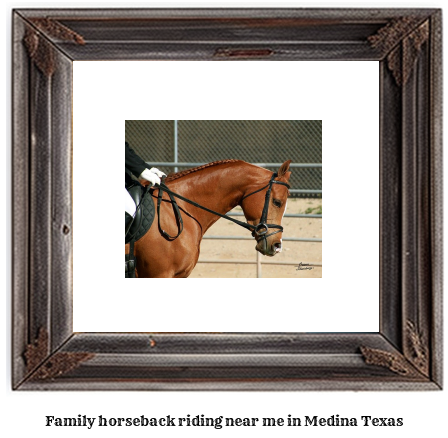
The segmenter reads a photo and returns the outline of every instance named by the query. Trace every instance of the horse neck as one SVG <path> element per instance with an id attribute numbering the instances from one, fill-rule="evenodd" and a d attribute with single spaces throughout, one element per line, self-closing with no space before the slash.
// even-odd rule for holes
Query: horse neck
<path id="1" fill-rule="evenodd" d="M 197 203 L 221 214 L 225 214 L 238 205 L 248 188 L 261 183 L 268 179 L 268 175 L 269 171 L 249 164 L 244 162 L 237 162 L 217 165 L 188 175 L 177 180 L 173 180 L 169 185 L 172 190 Z M 204 232 L 220 218 L 218 216 L 188 205 L 187 210 L 193 214 L 195 218 L 199 221 Z"/>

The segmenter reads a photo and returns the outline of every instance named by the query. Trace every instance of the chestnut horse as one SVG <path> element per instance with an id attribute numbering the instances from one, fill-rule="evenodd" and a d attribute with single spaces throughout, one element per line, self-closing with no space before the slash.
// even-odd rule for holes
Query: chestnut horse
<path id="1" fill-rule="evenodd" d="M 166 187 L 171 191 L 208 209 L 224 215 L 238 205 L 242 207 L 247 223 L 241 225 L 251 229 L 256 242 L 256 250 L 267 256 L 273 256 L 281 251 L 282 241 L 282 230 L 281 223 L 286 207 L 290 175 L 289 166 L 291 161 L 286 161 L 275 174 L 268 170 L 239 160 L 223 160 L 169 175 L 165 180 Z M 160 218 L 156 217 L 150 230 L 139 240 L 135 242 L 134 251 L 137 261 L 137 276 L 141 278 L 163 277 L 168 278 L 184 278 L 189 276 L 198 261 L 203 234 L 221 217 L 190 204 L 179 198 L 176 199 L 183 220 L 183 231 L 176 239 L 170 239 L 162 235 L 162 229 L 174 237 L 179 233 L 178 222 L 175 217 L 173 207 L 165 191 L 160 207 Z M 153 187 L 150 192 L 156 204 L 159 187 Z M 129 253 L 129 245 L 125 245 L 125 252 Z M 156 224 L 160 220 L 160 227 Z"/>

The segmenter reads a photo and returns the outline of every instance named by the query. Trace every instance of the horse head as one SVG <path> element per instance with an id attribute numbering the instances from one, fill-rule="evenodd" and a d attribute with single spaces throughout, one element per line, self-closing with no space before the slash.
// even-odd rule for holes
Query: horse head
<path id="1" fill-rule="evenodd" d="M 283 229 L 281 224 L 286 208 L 289 191 L 289 181 L 291 173 L 288 169 L 292 160 L 288 160 L 281 165 L 277 173 L 272 176 L 267 185 L 263 184 L 262 189 L 253 191 L 245 195 L 242 200 L 241 205 L 245 214 L 248 223 L 255 227 L 253 235 L 257 242 L 256 248 L 262 255 L 273 256 L 282 251 L 282 233 Z"/>

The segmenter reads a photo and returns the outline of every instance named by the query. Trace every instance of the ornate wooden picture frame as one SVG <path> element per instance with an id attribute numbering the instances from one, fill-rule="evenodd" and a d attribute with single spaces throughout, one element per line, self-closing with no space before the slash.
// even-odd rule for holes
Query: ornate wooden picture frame
<path id="1" fill-rule="evenodd" d="M 80 389 L 175 390 L 428 390 L 442 388 L 442 62 L 441 11 L 433 9 L 215 9 L 62 10 L 14 10 L 13 15 L 13 362 L 12 387 L 24 390 Z M 220 62 L 260 60 L 373 60 L 379 62 L 380 87 L 380 329 L 378 333 L 185 333 L 74 333 L 72 327 L 72 189 L 71 185 L 72 127 L 72 62 L 76 60 L 214 60 Z"/>

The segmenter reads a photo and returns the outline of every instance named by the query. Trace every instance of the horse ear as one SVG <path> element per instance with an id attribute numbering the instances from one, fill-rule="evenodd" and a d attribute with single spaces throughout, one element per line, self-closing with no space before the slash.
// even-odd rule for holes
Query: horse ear
<path id="1" fill-rule="evenodd" d="M 289 167 L 291 162 L 291 160 L 288 160 L 282 164 L 277 173 L 279 178 L 283 176 L 289 171 Z"/>

